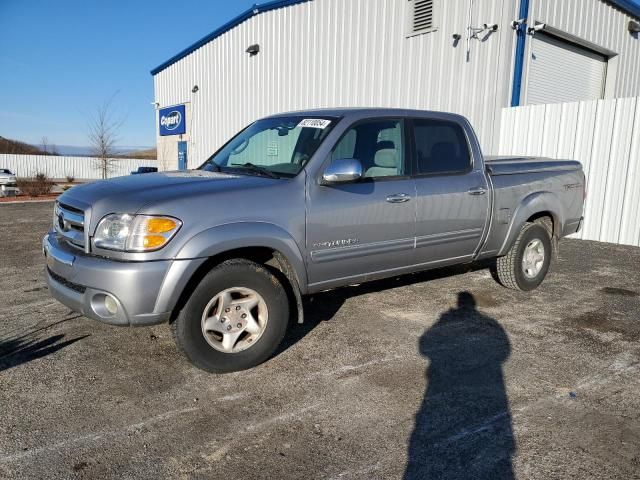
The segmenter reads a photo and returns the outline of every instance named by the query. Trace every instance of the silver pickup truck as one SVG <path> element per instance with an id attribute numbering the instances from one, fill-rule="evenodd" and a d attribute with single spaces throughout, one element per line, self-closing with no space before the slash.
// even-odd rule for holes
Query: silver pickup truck
<path id="1" fill-rule="evenodd" d="M 16 175 L 8 169 L 4 168 L 0 168 L 0 197 L 15 196 L 18 192 Z"/>
<path id="2" fill-rule="evenodd" d="M 545 278 L 559 239 L 581 229 L 586 180 L 579 162 L 529 158 L 484 158 L 468 120 L 455 114 L 393 109 L 335 109 L 285 113 L 258 120 L 244 129 L 195 170 L 129 176 L 77 186 L 64 193 L 55 204 L 52 230 L 43 238 L 47 280 L 51 294 L 68 307 L 98 321 L 116 325 L 147 325 L 170 321 L 177 347 L 198 367 L 215 373 L 247 369 L 269 358 L 282 340 L 290 320 L 303 321 L 302 295 L 389 276 L 495 257 L 497 275 L 503 286 L 521 290 L 534 290 Z"/>

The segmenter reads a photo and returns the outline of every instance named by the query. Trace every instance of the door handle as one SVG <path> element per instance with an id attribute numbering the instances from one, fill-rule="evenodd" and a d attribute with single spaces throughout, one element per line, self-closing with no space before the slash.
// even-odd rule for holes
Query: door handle
<path id="1" fill-rule="evenodd" d="M 399 193 L 397 194 L 393 194 L 386 197 L 386 201 L 390 203 L 402 203 L 407 202 L 411 199 L 410 195 L 403 193 Z"/>
<path id="2" fill-rule="evenodd" d="M 483 195 L 486 193 L 486 189 L 483 187 L 473 187 L 468 190 L 468 194 L 473 195 Z"/>

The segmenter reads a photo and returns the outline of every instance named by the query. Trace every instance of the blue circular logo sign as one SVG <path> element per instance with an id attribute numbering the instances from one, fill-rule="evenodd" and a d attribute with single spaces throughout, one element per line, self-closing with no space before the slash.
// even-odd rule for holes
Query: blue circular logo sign
<path id="1" fill-rule="evenodd" d="M 182 116 L 180 112 L 176 110 L 170 112 L 166 115 L 163 115 L 160 120 L 160 125 L 164 127 L 168 131 L 174 130 L 180 126 L 182 120 Z"/>

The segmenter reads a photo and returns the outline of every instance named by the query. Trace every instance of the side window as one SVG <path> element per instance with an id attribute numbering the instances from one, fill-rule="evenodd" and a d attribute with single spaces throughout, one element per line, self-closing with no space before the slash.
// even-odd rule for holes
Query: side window
<path id="1" fill-rule="evenodd" d="M 355 129 L 351 129 L 344 135 L 335 147 L 332 153 L 331 159 L 333 160 L 337 159 L 354 158 L 355 152 L 355 148 L 357 136 L 357 132 Z"/>
<path id="2" fill-rule="evenodd" d="M 335 147 L 331 156 L 333 160 L 340 158 L 357 158 L 362 164 L 365 178 L 375 178 L 401 176 L 405 174 L 404 123 L 400 120 L 377 120 L 369 122 L 360 123 L 348 130 Z"/>
<path id="3" fill-rule="evenodd" d="M 414 124 L 415 148 L 417 160 L 417 174 L 436 174 L 465 172 L 471 168 L 471 159 L 467 141 L 462 127 L 455 123 L 437 120 L 415 119 Z"/>

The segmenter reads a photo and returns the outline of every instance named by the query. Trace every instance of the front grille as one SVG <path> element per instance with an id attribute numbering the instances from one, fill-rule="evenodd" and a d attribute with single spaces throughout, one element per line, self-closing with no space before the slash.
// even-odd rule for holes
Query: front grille
<path id="1" fill-rule="evenodd" d="M 83 216 L 84 215 L 84 211 L 83 210 L 64 203 L 58 202 L 59 207 L 70 212 L 72 212 Z"/>
<path id="2" fill-rule="evenodd" d="M 54 210 L 53 227 L 70 244 L 77 247 L 83 248 L 85 244 L 84 227 L 85 216 L 83 210 L 61 202 L 56 202 Z"/>
<path id="3" fill-rule="evenodd" d="M 50 268 L 47 268 L 48 272 L 52 279 L 66 287 L 77 292 L 82 294 L 86 291 L 86 287 L 69 281 L 52 271 Z"/>

